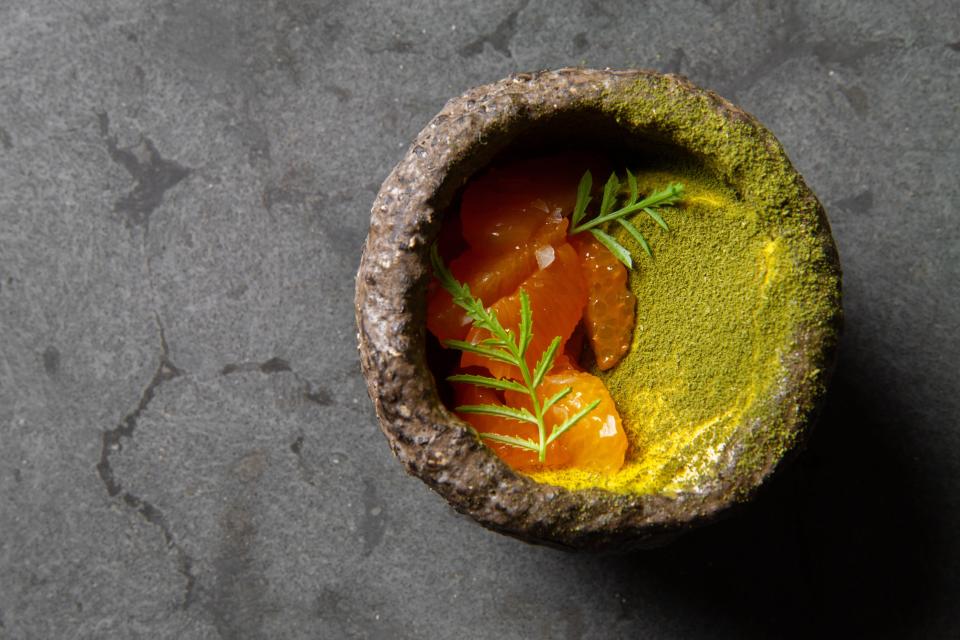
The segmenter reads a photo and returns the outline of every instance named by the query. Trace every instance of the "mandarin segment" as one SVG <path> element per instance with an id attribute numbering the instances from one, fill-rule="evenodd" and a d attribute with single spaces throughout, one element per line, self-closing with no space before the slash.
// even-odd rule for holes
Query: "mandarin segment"
<path id="1" fill-rule="evenodd" d="M 548 246 L 549 250 L 542 252 L 538 259 L 543 266 L 521 283 L 518 290 L 494 303 L 491 308 L 504 328 L 517 333 L 520 322 L 520 289 L 524 290 L 529 298 L 532 314 L 533 335 L 525 356 L 528 368 L 532 372 L 543 353 L 557 336 L 565 342 L 572 334 L 580 319 L 587 300 L 587 287 L 581 271 L 579 257 L 569 244 L 563 243 L 556 247 Z M 461 356 L 461 367 L 481 366 L 489 370 L 494 377 L 522 380 L 522 376 L 518 368 L 510 364 L 494 361 L 477 354 L 466 352 Z M 466 341 L 477 344 L 491 336 L 486 330 L 471 328 L 467 335 Z"/>
<path id="2" fill-rule="evenodd" d="M 515 250 L 499 254 L 484 254 L 470 249 L 449 263 L 449 268 L 457 280 L 469 286 L 471 293 L 489 307 L 497 301 L 515 292 L 521 283 L 539 268 L 537 249 L 565 242 L 568 222 L 565 218 L 551 216 L 541 222 L 540 226 Z M 454 303 L 449 293 L 433 279 L 428 290 L 427 327 L 439 340 L 465 339 L 472 323 L 463 309 Z"/>
<path id="3" fill-rule="evenodd" d="M 471 249 L 481 254 L 498 254 L 515 249 L 529 238 L 540 224 L 550 215 L 551 211 L 544 202 L 525 193 L 524 185 L 517 185 L 517 191 L 505 191 L 499 194 L 495 192 L 484 191 L 482 195 L 474 195 L 469 188 L 464 197 L 462 212 L 465 225 L 464 237 Z"/>
<path id="4" fill-rule="evenodd" d="M 516 470 L 531 470 L 569 466 L 571 457 L 570 452 L 562 447 L 561 438 L 548 446 L 544 464 L 540 463 L 536 452 L 504 444 L 487 439 L 483 440 L 484 444 L 490 448 L 505 462 Z M 478 433 L 488 433 L 525 438 L 537 442 L 539 438 L 538 431 L 535 425 L 501 417 L 469 413 L 457 413 L 458 416 L 476 429 Z M 453 383 L 456 406 L 485 404 L 502 405 L 505 404 L 497 391 L 465 383 Z M 472 368 L 464 372 L 486 374 L 480 368 Z"/>
<path id="5" fill-rule="evenodd" d="M 634 296 L 627 287 L 627 272 L 609 251 L 586 233 L 568 237 L 569 215 L 576 200 L 577 185 L 585 169 L 602 176 L 609 165 L 597 155 L 581 153 L 569 153 L 499 166 L 472 181 L 465 190 L 455 228 L 445 229 L 441 244 L 453 277 L 469 286 L 471 295 L 492 311 L 504 328 L 516 335 L 520 324 L 520 290 L 530 298 L 533 336 L 524 356 L 531 375 L 547 347 L 558 337 L 562 340 L 551 370 L 535 391 L 541 402 L 568 386 L 572 390 L 543 414 L 547 434 L 596 400 L 599 404 L 547 447 L 544 463 L 539 461 L 537 453 L 484 438 L 483 442 L 515 470 L 532 471 L 575 467 L 591 471 L 613 473 L 622 466 L 628 443 L 616 407 L 601 379 L 580 370 L 579 357 L 584 342 L 589 340 L 601 370 L 614 366 L 629 348 L 634 321 Z M 491 336 L 487 331 L 475 328 L 464 310 L 453 303 L 451 296 L 434 279 L 428 291 L 428 329 L 440 339 L 460 339 L 477 345 Z M 531 398 L 523 393 L 498 391 L 467 383 L 453 383 L 456 406 L 483 404 L 532 409 Z M 501 416 L 457 412 L 478 431 L 539 441 L 537 426 Z M 460 371 L 522 381 L 519 368 L 465 350 L 460 357 Z M 458 242 L 461 249 L 456 258 L 452 249 Z"/>
<path id="6" fill-rule="evenodd" d="M 569 152 L 538 158 L 521 160 L 492 168 L 470 182 L 464 193 L 461 205 L 461 222 L 464 239 L 473 250 L 481 254 L 498 253 L 513 250 L 530 237 L 547 217 L 561 212 L 569 214 L 575 204 L 577 185 L 585 170 L 603 171 L 608 165 L 600 155 L 583 152 Z"/>
<path id="7" fill-rule="evenodd" d="M 550 461 L 549 452 L 543 468 L 556 468 L 562 466 L 574 466 L 582 469 L 606 473 L 616 472 L 623 464 L 628 443 L 619 413 L 602 380 L 588 373 L 570 370 L 549 374 L 537 390 L 537 394 L 541 402 L 567 387 L 571 387 L 572 391 L 562 398 L 548 410 L 546 417 L 547 433 L 596 400 L 600 399 L 600 404 L 550 445 L 560 445 L 556 455 L 557 465 Z M 532 408 L 531 399 L 526 396 L 512 391 L 505 394 L 506 403 L 511 406 Z"/>
<path id="8" fill-rule="evenodd" d="M 608 370 L 617 364 L 627 352 L 631 343 L 635 319 L 635 297 L 627 285 L 627 269 L 611 252 L 587 232 L 573 235 L 571 242 L 576 249 L 580 258 L 583 274 L 589 287 L 589 295 L 584 314 L 584 327 L 594 353 L 598 367 L 602 370 Z"/>

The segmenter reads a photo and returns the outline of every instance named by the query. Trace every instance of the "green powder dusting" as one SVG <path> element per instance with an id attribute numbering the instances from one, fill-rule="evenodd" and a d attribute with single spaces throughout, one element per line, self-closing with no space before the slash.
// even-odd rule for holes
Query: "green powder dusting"
<path id="1" fill-rule="evenodd" d="M 694 95 L 682 89 L 672 80 L 662 76 L 642 78 L 632 85 L 603 95 L 598 102 L 598 108 L 614 115 L 619 122 L 640 132 L 653 132 L 653 136 L 679 148 L 688 150 L 705 160 L 707 167 L 725 185 L 734 185 L 737 195 L 759 207 L 762 217 L 811 214 L 815 205 L 803 197 L 805 189 L 799 176 L 794 172 L 775 137 L 763 127 L 751 125 L 735 116 L 729 118 L 721 114 L 725 109 L 718 97 L 703 93 Z M 783 207 L 788 202 L 805 204 L 800 210 L 784 211 Z M 809 216 L 808 223 L 816 216 Z"/>
<path id="2" fill-rule="evenodd" d="M 686 186 L 683 206 L 663 213 L 672 230 L 666 233 L 642 214 L 631 219 L 650 241 L 655 256 L 649 259 L 622 229 L 614 235 L 633 252 L 635 264 L 629 283 L 637 298 L 635 329 L 631 350 L 620 364 L 608 372 L 595 372 L 603 378 L 619 408 L 630 442 L 626 463 L 618 473 L 606 476 L 579 470 L 550 471 L 531 474 L 538 481 L 574 489 L 593 487 L 638 494 L 667 493 L 703 488 L 715 479 L 732 452 L 726 449 L 735 431 L 760 419 L 777 429 L 773 401 L 787 376 L 783 357 L 791 351 L 797 327 L 823 317 L 838 283 L 824 283 L 816 264 L 824 256 L 812 237 L 787 215 L 774 220 L 764 207 L 746 203 L 701 166 L 666 164 L 642 169 L 638 178 L 642 194 L 678 181 Z M 772 434 L 766 444 L 787 448 L 789 434 Z"/>

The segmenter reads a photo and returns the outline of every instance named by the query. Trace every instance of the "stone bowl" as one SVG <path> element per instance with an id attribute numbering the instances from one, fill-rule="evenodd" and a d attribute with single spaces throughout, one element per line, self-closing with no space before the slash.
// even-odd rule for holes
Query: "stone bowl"
<path id="1" fill-rule="evenodd" d="M 357 277 L 355 306 L 362 369 L 382 430 L 399 462 L 457 509 L 487 528 L 530 542 L 568 549 L 627 549 L 656 546 L 749 500 L 780 465 L 801 447 L 823 399 L 834 361 L 842 321 L 839 259 L 822 206 L 791 165 L 777 139 L 752 116 L 712 92 L 698 88 L 682 77 L 641 70 L 614 71 L 573 68 L 549 72 L 516 74 L 495 83 L 474 88 L 448 102 L 415 139 L 406 154 L 384 182 L 372 208 L 372 218 Z M 511 149 L 555 145 L 558 140 L 615 146 L 637 152 L 666 150 L 697 159 L 740 198 L 775 215 L 791 216 L 794 231 L 812 237 L 815 255 L 807 263 L 824 288 L 825 304 L 795 326 L 788 350 L 780 355 L 786 375 L 772 399 L 774 410 L 766 419 L 739 426 L 726 449 L 729 453 L 710 482 L 681 493 L 640 495 L 615 493 L 601 489 L 571 490 L 539 483 L 511 469 L 482 444 L 469 426 L 444 406 L 427 362 L 425 329 L 426 289 L 431 275 L 428 252 L 446 212 L 453 209 L 467 180 Z"/>

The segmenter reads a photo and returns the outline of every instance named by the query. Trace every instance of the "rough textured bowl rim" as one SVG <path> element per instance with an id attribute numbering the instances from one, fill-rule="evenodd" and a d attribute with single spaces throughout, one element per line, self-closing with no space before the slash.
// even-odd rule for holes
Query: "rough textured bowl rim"
<path id="1" fill-rule="evenodd" d="M 700 89 L 682 77 L 641 70 L 612 71 L 576 68 L 511 76 L 497 82 L 475 88 L 449 101 L 420 133 L 384 183 L 373 205 L 370 227 L 356 281 L 356 314 L 361 366 L 384 434 L 399 461 L 452 505 L 486 527 L 531 542 L 571 549 L 627 548 L 653 545 L 683 530 L 707 522 L 735 504 L 749 499 L 784 459 L 800 443 L 818 411 L 835 358 L 841 319 L 839 303 L 839 261 L 823 208 L 793 168 L 776 138 L 750 115 L 710 91 Z M 836 275 L 837 299 L 835 314 L 797 333 L 781 422 L 790 435 L 790 451 L 773 448 L 747 473 L 732 467 L 706 490 L 669 496 L 618 494 L 599 489 L 575 491 L 539 483 L 512 470 L 477 440 L 468 426 L 443 406 L 425 359 L 425 288 L 430 276 L 428 249 L 439 228 L 442 215 L 466 180 L 489 162 L 523 132 L 569 109 L 610 109 L 610 96 L 654 104 L 666 99 L 675 113 L 660 113 L 648 122 L 651 134 L 682 147 L 685 121 L 694 108 L 719 116 L 718 140 L 736 133 L 737 144 L 745 145 L 754 167 L 779 166 L 779 179 L 792 181 L 785 207 L 807 212 L 810 227 L 822 245 L 825 268 Z M 721 148 L 709 147 L 696 151 L 736 189 L 743 167 L 733 166 Z"/>

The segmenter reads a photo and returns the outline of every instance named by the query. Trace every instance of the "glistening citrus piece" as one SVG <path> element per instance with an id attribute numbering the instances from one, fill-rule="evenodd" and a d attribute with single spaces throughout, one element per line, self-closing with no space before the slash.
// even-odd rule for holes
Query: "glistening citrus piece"
<path id="1" fill-rule="evenodd" d="M 589 233 L 579 233 L 570 238 L 579 255 L 583 274 L 588 285 L 589 295 L 584 314 L 584 327 L 594 353 L 598 367 L 602 370 L 608 370 L 617 364 L 630 348 L 635 320 L 635 297 L 628 287 L 626 267 Z"/>
<path id="2" fill-rule="evenodd" d="M 557 336 L 564 342 L 569 338 L 579 321 L 587 300 L 587 287 L 581 272 L 580 261 L 576 253 L 569 244 L 563 243 L 558 246 L 547 245 L 539 249 L 536 259 L 540 268 L 520 284 L 519 288 L 524 290 L 529 297 L 532 314 L 533 336 L 524 358 L 531 373 L 546 349 Z M 490 307 L 503 327 L 516 333 L 520 323 L 520 297 L 519 290 L 499 300 Z M 492 360 L 477 354 L 465 352 L 461 359 L 461 367 L 481 366 L 489 370 L 494 377 L 521 380 L 521 374 L 518 368 L 509 364 Z M 466 341 L 477 344 L 491 336 L 486 330 L 471 328 L 467 335 Z M 558 352 L 564 348 L 562 343 Z"/>
<path id="3" fill-rule="evenodd" d="M 464 193 L 460 212 L 463 237 L 473 250 L 482 254 L 493 254 L 514 250 L 529 238 L 547 216 L 571 212 L 576 201 L 577 186 L 584 171 L 588 170 L 603 172 L 609 165 L 600 155 L 582 152 L 570 152 L 549 156 L 522 160 L 491 168 L 470 183 Z"/>
<path id="4" fill-rule="evenodd" d="M 451 272 L 457 280 L 469 286 L 472 295 L 482 300 L 485 306 L 490 306 L 498 300 L 515 292 L 520 284 L 538 269 L 544 258 L 546 247 L 565 242 L 568 222 L 565 218 L 550 216 L 542 221 L 530 238 L 525 239 L 518 249 L 499 254 L 483 254 L 470 249 L 449 263 Z M 434 279 L 429 286 L 428 294 L 427 327 L 439 340 L 464 339 L 469 331 L 471 323 L 464 310 L 454 303 L 449 293 Z"/>
<path id="5" fill-rule="evenodd" d="M 502 460 L 516 470 L 529 470 L 549 468 L 560 468 L 569 465 L 570 455 L 563 447 L 561 438 L 548 446 L 544 465 L 539 462 L 537 452 L 526 450 L 487 439 L 483 440 Z M 492 433 L 529 439 L 535 443 L 539 441 L 538 429 L 535 425 L 501 417 L 470 413 L 458 413 L 458 416 L 470 424 L 480 433 Z M 465 383 L 453 383 L 456 406 L 486 404 L 503 405 L 504 403 L 497 391 Z M 474 368 L 467 372 L 486 374 L 479 369 Z"/>
<path id="6" fill-rule="evenodd" d="M 572 387 L 572 391 L 562 398 L 548 410 L 546 417 L 547 433 L 556 426 L 561 424 L 595 400 L 600 400 L 600 404 L 550 445 L 560 445 L 554 455 L 565 466 L 606 473 L 616 472 L 623 464 L 627 447 L 627 440 L 618 411 L 607 389 L 600 379 L 588 373 L 569 370 L 548 375 L 536 392 L 541 402 L 567 387 Z M 506 405 L 531 409 L 532 403 L 528 396 L 508 390 L 505 395 Z M 544 468 L 553 466 L 549 453 Z"/>

